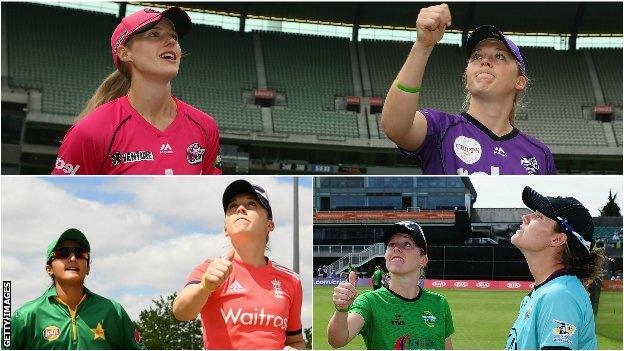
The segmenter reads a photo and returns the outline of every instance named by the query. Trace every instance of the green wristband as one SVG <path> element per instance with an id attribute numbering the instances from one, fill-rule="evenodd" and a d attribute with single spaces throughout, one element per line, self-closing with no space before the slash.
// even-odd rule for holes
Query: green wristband
<path id="1" fill-rule="evenodd" d="M 341 309 L 336 306 L 334 306 L 336 310 L 336 311 L 341 312 L 348 312 L 351 306 L 351 305 L 343 309 Z"/>
<path id="2" fill-rule="evenodd" d="M 411 94 L 419 93 L 421 88 L 419 87 L 412 87 L 404 85 L 397 81 L 396 83 L 396 87 L 400 90 L 407 93 L 413 93 Z"/>

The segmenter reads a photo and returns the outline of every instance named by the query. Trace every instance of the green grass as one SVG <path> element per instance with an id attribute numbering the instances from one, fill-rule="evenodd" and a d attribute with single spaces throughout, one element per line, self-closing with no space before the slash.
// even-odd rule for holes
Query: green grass
<path id="1" fill-rule="evenodd" d="M 446 297 L 449 303 L 453 317 L 455 332 L 452 337 L 455 349 L 503 349 L 510 329 L 517 315 L 520 302 L 527 292 L 515 291 L 452 290 L 448 289 L 432 289 Z M 622 349 L 622 293 L 602 292 L 598 316 L 596 320 L 598 339 L 600 349 Z M 327 342 L 326 330 L 328 322 L 334 310 L 331 299 L 333 287 L 325 286 L 314 286 L 313 349 L 332 349 Z M 366 349 L 363 338 L 359 335 L 342 349 Z"/>

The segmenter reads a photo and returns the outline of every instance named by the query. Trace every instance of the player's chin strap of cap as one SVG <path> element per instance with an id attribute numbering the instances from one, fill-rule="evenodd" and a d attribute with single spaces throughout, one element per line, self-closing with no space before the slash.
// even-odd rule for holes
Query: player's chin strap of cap
<path id="1" fill-rule="evenodd" d="M 558 221 L 561 226 L 563 227 L 566 232 L 567 233 L 575 236 L 587 251 L 589 254 L 591 246 L 591 242 L 586 240 L 572 228 L 568 221 L 558 216 L 557 217 Z"/>

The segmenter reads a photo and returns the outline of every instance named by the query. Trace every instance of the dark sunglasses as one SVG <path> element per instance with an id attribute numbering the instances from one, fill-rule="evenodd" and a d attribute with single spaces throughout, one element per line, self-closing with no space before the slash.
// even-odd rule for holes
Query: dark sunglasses
<path id="1" fill-rule="evenodd" d="M 89 260 L 89 252 L 87 249 L 80 247 L 61 247 L 54 250 L 51 255 L 50 259 L 66 259 L 74 255 L 77 259 L 81 258 Z"/>

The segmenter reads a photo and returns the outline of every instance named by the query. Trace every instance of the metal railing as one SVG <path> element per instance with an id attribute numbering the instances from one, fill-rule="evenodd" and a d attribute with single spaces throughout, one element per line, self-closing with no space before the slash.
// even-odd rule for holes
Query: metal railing
<path id="1" fill-rule="evenodd" d="M 327 267 L 330 275 L 336 274 L 340 273 L 346 269 L 350 262 L 354 267 L 358 267 L 366 263 L 376 257 L 380 257 L 384 256 L 385 250 L 385 245 L 382 243 L 376 243 L 359 252 L 354 253 L 350 253 L 342 257 Z"/>

